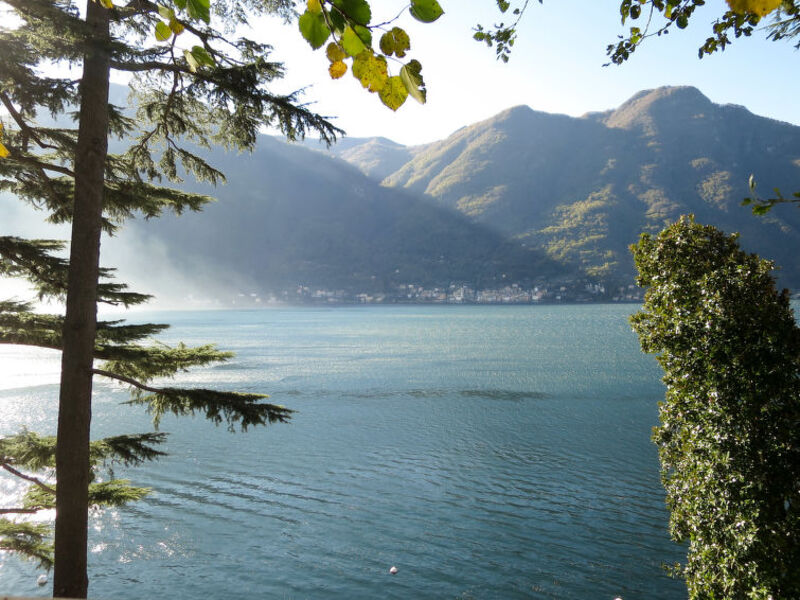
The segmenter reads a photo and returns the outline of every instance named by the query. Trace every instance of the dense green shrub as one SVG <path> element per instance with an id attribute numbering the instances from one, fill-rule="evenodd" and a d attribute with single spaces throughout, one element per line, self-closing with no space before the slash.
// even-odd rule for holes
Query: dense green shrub
<path id="1" fill-rule="evenodd" d="M 655 353 L 665 373 L 666 399 L 660 405 L 660 423 L 652 436 L 658 446 L 673 539 L 688 543 L 687 561 L 676 570 L 686 581 L 690 599 L 800 599 L 800 336 L 786 291 L 776 291 L 771 262 L 740 250 L 736 235 L 729 236 L 712 227 L 697 224 L 692 217 L 684 217 L 655 237 L 645 234 L 632 249 L 639 273 L 638 284 L 647 288 L 643 309 L 630 319 L 645 352 Z"/>

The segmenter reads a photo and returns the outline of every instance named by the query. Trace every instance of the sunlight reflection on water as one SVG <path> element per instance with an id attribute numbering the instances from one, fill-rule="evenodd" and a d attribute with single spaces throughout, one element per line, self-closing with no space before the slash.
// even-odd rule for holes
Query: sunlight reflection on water
<path id="1" fill-rule="evenodd" d="M 6 390 L 43 385 L 58 384 L 60 369 L 60 355 L 59 351 L 18 346 L 0 346 L 0 390 Z M 0 424 L 5 423 L 1 419 Z"/>

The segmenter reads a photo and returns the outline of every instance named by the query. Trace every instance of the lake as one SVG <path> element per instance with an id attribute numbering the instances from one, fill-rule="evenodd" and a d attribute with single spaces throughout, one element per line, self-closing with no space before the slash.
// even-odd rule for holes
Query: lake
<path id="1" fill-rule="evenodd" d="M 641 354 L 626 320 L 635 305 L 566 305 L 562 306 L 410 306 L 264 309 L 258 311 L 134 313 L 131 320 L 173 323 L 162 341 L 211 342 L 238 353 L 233 361 L 179 376 L 179 383 L 270 393 L 273 401 L 298 410 L 291 423 L 232 434 L 201 419 L 164 418 L 160 429 L 170 433 L 167 458 L 136 469 L 117 469 L 117 474 L 154 489 L 148 499 L 123 509 L 99 511 L 91 515 L 90 597 L 103 599 L 190 598 L 470 598 L 685 599 L 684 584 L 666 577 L 661 564 L 678 562 L 685 552 L 669 539 L 656 450 L 649 438 L 664 391 L 655 359 Z M 0 435 L 23 427 L 54 433 L 59 356 L 43 350 L 0 347 Z M 95 437 L 150 430 L 150 420 L 141 409 L 120 405 L 128 396 L 122 387 L 97 380 L 93 428 Z M 4 557 L 0 563 L 0 592 L 18 595 L 47 595 L 50 587 L 37 588 L 34 566 Z M 18 483 L 0 477 L 0 506 L 11 506 Z"/>

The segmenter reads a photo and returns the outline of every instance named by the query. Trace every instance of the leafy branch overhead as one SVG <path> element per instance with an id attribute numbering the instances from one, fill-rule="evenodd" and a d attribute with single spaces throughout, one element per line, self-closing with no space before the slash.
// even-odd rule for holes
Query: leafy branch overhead
<path id="1" fill-rule="evenodd" d="M 725 48 L 732 42 L 732 38 L 749 37 L 766 16 L 773 15 L 775 19 L 768 26 L 768 38 L 775 41 L 796 35 L 800 16 L 800 9 L 795 0 L 726 0 L 729 9 L 712 23 L 713 35 L 708 37 L 698 51 L 699 58 Z M 620 41 L 607 47 L 607 52 L 611 63 L 622 65 L 647 38 L 665 36 L 675 27 L 685 30 L 697 8 L 705 5 L 705 0 L 621 0 L 620 9 L 623 24 L 629 21 L 638 21 L 641 17 L 645 22 L 644 26 L 631 25 L 627 36 L 620 36 Z"/>
<path id="2" fill-rule="evenodd" d="M 307 10 L 300 16 L 298 23 L 301 34 L 315 51 L 326 45 L 325 52 L 330 63 L 329 74 L 334 79 L 341 79 L 349 70 L 369 92 L 377 94 L 383 104 L 395 111 L 403 105 L 409 96 L 424 104 L 426 100 L 426 87 L 421 73 L 422 65 L 417 59 L 404 61 L 412 46 L 409 34 L 404 29 L 393 25 L 403 13 L 388 21 L 374 24 L 370 4 L 365 0 L 307 0 Z M 411 0 L 408 12 L 415 19 L 424 23 L 431 23 L 437 20 L 444 12 L 437 0 Z M 393 66 L 397 74 L 392 74 Z"/>

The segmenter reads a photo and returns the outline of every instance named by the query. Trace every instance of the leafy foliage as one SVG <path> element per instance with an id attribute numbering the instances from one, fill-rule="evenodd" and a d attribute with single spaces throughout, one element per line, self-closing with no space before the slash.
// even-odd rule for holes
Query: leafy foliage
<path id="1" fill-rule="evenodd" d="M 688 541 L 687 563 L 676 570 L 686 581 L 690 598 L 755 599 L 800 598 L 800 474 L 800 334 L 786 292 L 777 292 L 771 272 L 773 263 L 739 250 L 737 238 L 684 217 L 654 237 L 645 233 L 633 251 L 641 285 L 647 287 L 643 310 L 630 319 L 645 352 L 654 353 L 665 372 L 666 398 L 660 405 L 660 426 L 654 430 L 671 517 L 670 528 L 675 541 Z"/>
<path id="2" fill-rule="evenodd" d="M 753 214 L 760 215 L 766 215 L 775 205 L 780 204 L 792 203 L 800 207 L 800 191 L 793 193 L 788 197 L 783 194 L 779 188 L 774 188 L 774 197 L 768 198 L 760 198 L 756 192 L 756 182 L 755 177 L 751 175 L 749 181 L 749 187 L 753 197 L 746 197 L 742 202 L 742 206 L 751 206 Z"/>
<path id="3" fill-rule="evenodd" d="M 422 65 L 416 58 L 405 64 L 401 61 L 411 49 L 411 38 L 405 30 L 392 24 L 399 19 L 400 15 L 386 22 L 374 24 L 371 6 L 366 0 L 308 0 L 306 11 L 299 17 L 298 24 L 301 34 L 314 50 L 321 48 L 330 39 L 334 40 L 327 45 L 326 54 L 330 62 L 329 73 L 332 79 L 340 79 L 347 71 L 347 61 L 352 60 L 350 68 L 353 75 L 369 92 L 377 94 L 383 104 L 395 111 L 402 106 L 409 95 L 422 104 L 426 102 L 426 90 L 421 73 Z M 444 12 L 438 0 L 411 0 L 408 9 L 409 14 L 420 22 L 431 23 L 439 19 Z M 399 75 L 390 75 L 389 64 L 400 64 Z M 373 33 L 382 32 L 379 39 Z"/>
<path id="4" fill-rule="evenodd" d="M 476 25 L 474 29 L 473 39 L 495 48 L 497 59 L 507 63 L 510 57 L 510 53 L 518 36 L 517 28 L 523 15 L 528 7 L 529 0 L 525 0 L 521 7 L 516 7 L 510 12 L 516 17 L 513 23 L 507 25 L 502 22 L 495 25 L 493 29 L 487 29 L 481 24 Z M 501 13 L 507 13 L 511 6 L 511 2 L 504 0 L 497 0 L 497 4 Z M 538 0 L 541 5 L 543 0 Z"/>
<path id="5" fill-rule="evenodd" d="M 699 57 L 723 50 L 736 38 L 751 36 L 764 17 L 771 15 L 775 17 L 768 27 L 768 37 L 774 40 L 791 37 L 800 23 L 800 8 L 795 0 L 727 0 L 729 9 L 712 23 L 713 35 L 708 37 L 698 51 Z M 607 47 L 607 52 L 612 64 L 623 64 L 646 39 L 666 35 L 675 27 L 679 29 L 687 28 L 696 10 L 705 4 L 705 0 L 621 0 L 620 9 L 623 25 L 629 20 L 647 19 L 644 26 L 631 25 L 627 36 L 620 36 L 620 41 Z"/>

